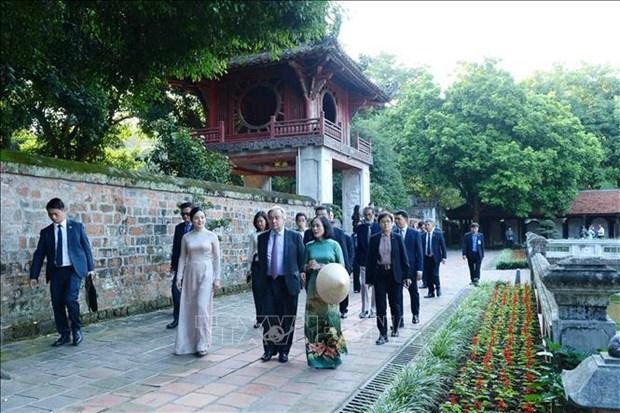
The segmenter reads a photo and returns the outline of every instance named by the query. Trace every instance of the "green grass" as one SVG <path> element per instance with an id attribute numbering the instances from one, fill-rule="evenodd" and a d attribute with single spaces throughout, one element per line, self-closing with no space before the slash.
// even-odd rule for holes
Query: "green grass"
<path id="1" fill-rule="evenodd" d="M 459 362 L 466 354 L 465 350 L 470 342 L 471 338 L 479 326 L 479 321 L 489 301 L 493 288 L 493 284 L 484 283 L 466 299 L 443 327 L 434 335 L 426 348 L 421 351 L 413 364 L 402 371 L 388 390 L 373 406 L 369 411 L 377 413 L 407 412 L 424 413 L 435 411 L 440 402 L 446 398 L 451 385 L 451 378 L 456 375 Z"/>

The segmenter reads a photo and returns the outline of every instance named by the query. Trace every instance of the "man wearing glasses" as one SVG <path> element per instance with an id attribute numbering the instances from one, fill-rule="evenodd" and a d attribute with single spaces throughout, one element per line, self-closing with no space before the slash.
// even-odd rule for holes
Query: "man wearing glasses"
<path id="1" fill-rule="evenodd" d="M 192 226 L 189 214 L 193 207 L 192 202 L 183 202 L 180 206 L 182 222 L 176 225 L 174 234 L 172 251 L 171 266 L 171 274 L 173 275 L 171 288 L 173 303 L 173 321 L 165 326 L 168 329 L 172 329 L 176 328 L 178 324 L 181 292 L 177 287 L 177 271 L 181 247 L 181 243 L 183 236 L 191 230 Z"/>

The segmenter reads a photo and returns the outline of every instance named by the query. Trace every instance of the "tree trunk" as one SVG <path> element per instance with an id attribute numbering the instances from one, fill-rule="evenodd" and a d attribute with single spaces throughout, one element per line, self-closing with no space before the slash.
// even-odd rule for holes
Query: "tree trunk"
<path id="1" fill-rule="evenodd" d="M 478 196 L 474 196 L 473 199 L 472 205 L 473 213 L 473 218 L 472 216 L 473 221 L 479 223 L 480 221 L 480 199 Z"/>

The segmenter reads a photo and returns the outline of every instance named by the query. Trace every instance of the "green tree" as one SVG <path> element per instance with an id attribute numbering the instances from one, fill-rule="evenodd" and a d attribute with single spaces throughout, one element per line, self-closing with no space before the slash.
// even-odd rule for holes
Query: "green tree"
<path id="1" fill-rule="evenodd" d="M 578 119 L 556 100 L 548 96 L 537 95 L 516 84 L 510 74 L 498 68 L 496 62 L 489 60 L 481 64 L 464 64 L 456 82 L 448 88 L 440 109 L 429 112 L 425 119 L 426 127 L 414 123 L 406 123 L 405 135 L 410 148 L 414 148 L 412 161 L 429 180 L 436 182 L 441 181 L 457 189 L 474 211 L 474 219 L 478 219 L 481 204 L 498 206 L 523 217 L 534 211 L 552 216 L 563 212 L 586 178 L 588 169 L 599 164 L 602 158 L 602 150 L 599 142 L 593 135 L 585 132 Z"/>
<path id="2" fill-rule="evenodd" d="M 581 122 L 586 131 L 595 135 L 601 142 L 604 152 L 604 159 L 602 163 L 602 171 L 594 170 L 587 185 L 592 187 L 605 186 L 620 187 L 620 109 L 620 69 L 611 67 L 584 65 L 575 70 L 569 70 L 561 66 L 557 66 L 550 72 L 539 72 L 524 82 L 525 86 L 537 93 L 553 96 L 563 104 L 569 107 L 571 111 Z"/>
<path id="3" fill-rule="evenodd" d="M 231 166 L 229 161 L 224 155 L 208 151 L 199 141 L 192 138 L 187 129 L 178 127 L 174 120 L 162 119 L 153 123 L 152 127 L 157 136 L 158 143 L 148 157 L 148 162 L 160 172 L 169 175 L 216 182 L 223 183 L 230 183 L 230 172 Z"/>
<path id="4" fill-rule="evenodd" d="M 289 1 L 265 2 L 230 0 L 181 2 L 172 0 L 96 1 L 83 2 L 64 0 L 37 1 L 29 0 L 1 0 L 2 13 L 0 19 L 1 64 L 0 111 L 2 147 L 10 147 L 12 132 L 22 129 L 32 129 L 39 140 L 42 153 L 68 159 L 88 161 L 100 160 L 106 147 L 119 145 L 118 136 L 110 132 L 112 127 L 131 115 L 132 107 L 141 107 L 163 93 L 168 78 L 213 78 L 223 73 L 229 57 L 266 50 L 276 53 L 283 48 L 338 32 L 339 21 L 337 8 L 325 1 Z"/>

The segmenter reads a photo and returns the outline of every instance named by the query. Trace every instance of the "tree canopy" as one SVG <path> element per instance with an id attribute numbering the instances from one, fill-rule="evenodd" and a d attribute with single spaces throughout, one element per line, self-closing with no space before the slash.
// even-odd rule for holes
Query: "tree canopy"
<path id="1" fill-rule="evenodd" d="M 298 43 L 323 37 L 338 28 L 338 14 L 330 3 L 323 1 L 290 1 L 268 2 L 226 0 L 185 2 L 170 0 L 99 1 L 82 2 L 65 0 L 35 1 L 1 0 L 1 64 L 0 111 L 2 147 L 9 147 L 12 132 L 24 128 L 31 128 L 41 141 L 41 151 L 45 154 L 69 159 L 91 161 L 99 159 L 107 147 L 116 144 L 111 129 L 123 119 L 133 115 L 134 107 L 143 107 L 162 95 L 168 78 L 213 78 L 223 73 L 229 58 L 236 55 L 268 50 L 274 52 Z"/>
<path id="2" fill-rule="evenodd" d="M 376 119 L 364 121 L 378 124 L 385 141 L 389 142 L 397 155 L 400 175 L 407 192 L 427 199 L 439 201 L 444 207 L 455 207 L 455 191 L 471 206 L 477 220 L 482 205 L 496 206 L 520 216 L 536 213 L 548 216 L 560 215 L 568 206 L 578 190 L 592 185 L 592 170 L 596 170 L 604 158 L 601 141 L 593 132 L 588 131 L 569 107 L 551 93 L 541 94 L 527 83 L 517 84 L 509 73 L 499 68 L 496 61 L 487 60 L 479 64 L 466 63 L 461 65 L 456 81 L 443 92 L 426 69 L 420 68 L 408 72 L 406 80 L 401 82 L 392 104 L 383 111 L 374 111 L 364 116 Z M 383 57 L 377 66 L 384 66 L 390 60 Z"/>

